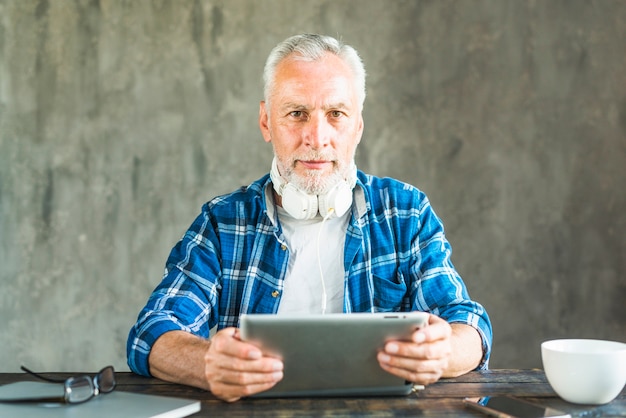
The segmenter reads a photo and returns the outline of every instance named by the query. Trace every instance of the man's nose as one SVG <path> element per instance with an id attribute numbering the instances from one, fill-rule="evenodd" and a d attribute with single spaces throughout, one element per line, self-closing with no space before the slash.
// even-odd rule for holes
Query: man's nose
<path id="1" fill-rule="evenodd" d="M 325 117 L 317 116 L 311 116 L 307 122 L 303 134 L 305 144 L 314 149 L 322 149 L 330 143 L 332 127 Z"/>

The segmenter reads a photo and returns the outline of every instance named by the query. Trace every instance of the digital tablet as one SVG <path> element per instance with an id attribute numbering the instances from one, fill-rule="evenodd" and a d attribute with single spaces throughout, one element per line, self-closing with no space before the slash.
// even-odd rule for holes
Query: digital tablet
<path id="1" fill-rule="evenodd" d="M 240 330 L 242 339 L 260 347 L 264 353 L 282 359 L 284 366 L 284 377 L 278 384 L 268 391 L 255 395 L 255 397 L 348 396 L 364 396 L 405 395 L 411 392 L 414 385 L 381 369 L 376 357 L 388 340 L 408 340 L 415 330 L 427 324 L 429 314 L 422 312 L 405 313 L 371 313 L 284 315 L 264 314 L 243 314 L 240 319 Z"/>

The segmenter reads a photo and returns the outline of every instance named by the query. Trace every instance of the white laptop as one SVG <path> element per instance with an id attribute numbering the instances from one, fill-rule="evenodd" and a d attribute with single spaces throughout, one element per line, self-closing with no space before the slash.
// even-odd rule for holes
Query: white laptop
<path id="1" fill-rule="evenodd" d="M 0 417 L 39 418 L 84 418 L 117 417 L 150 418 L 177 418 L 186 417 L 201 410 L 201 401 L 164 396 L 130 393 L 117 389 L 110 393 L 101 394 L 84 403 L 67 405 L 49 404 L 34 404 L 26 403 L 22 404 L 0 403 Z M 23 381 L 0 386 L 0 399 L 32 398 L 37 397 L 63 397 L 63 384 Z"/>
<path id="2" fill-rule="evenodd" d="M 240 316 L 241 338 L 259 346 L 264 352 L 282 359 L 284 366 L 284 376 L 282 381 L 268 391 L 255 395 L 255 397 L 360 396 L 408 395 L 413 388 L 413 384 L 384 371 L 378 363 L 376 356 L 388 340 L 408 340 L 415 330 L 427 324 L 428 314 L 421 312 L 404 313 L 371 313 L 295 315 L 250 314 Z"/>

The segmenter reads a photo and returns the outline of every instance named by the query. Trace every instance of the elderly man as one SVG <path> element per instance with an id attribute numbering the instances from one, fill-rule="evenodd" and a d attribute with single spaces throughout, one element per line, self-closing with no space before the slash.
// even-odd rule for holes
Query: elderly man
<path id="1" fill-rule="evenodd" d="M 365 69 L 355 49 L 329 37 L 309 34 L 290 37 L 275 47 L 266 61 L 264 101 L 260 103 L 259 124 L 263 139 L 273 146 L 274 156 L 269 173 L 248 186 L 209 201 L 167 259 L 164 277 L 149 299 L 128 337 L 128 363 L 135 372 L 209 390 L 228 402 L 269 389 L 283 378 L 283 363 L 238 337 L 239 315 L 246 313 L 288 313 L 425 311 L 431 314 L 428 326 L 414 332 L 411 341 L 389 341 L 377 357 L 381 369 L 418 384 L 429 384 L 444 376 L 456 376 L 474 369 L 487 367 L 492 337 L 490 319 L 481 305 L 470 298 L 463 282 L 450 260 L 451 248 L 445 237 L 442 224 L 433 211 L 426 196 L 416 188 L 396 180 L 368 175 L 356 169 L 354 156 L 364 129 L 362 112 L 365 95 Z M 210 329 L 218 328 L 212 337 Z"/>

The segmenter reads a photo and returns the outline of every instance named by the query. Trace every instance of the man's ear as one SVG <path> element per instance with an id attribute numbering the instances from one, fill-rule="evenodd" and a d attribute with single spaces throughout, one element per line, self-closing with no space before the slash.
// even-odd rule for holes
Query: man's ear
<path id="1" fill-rule="evenodd" d="M 269 115 L 267 111 L 266 104 L 263 100 L 262 102 L 261 100 L 259 110 L 259 126 L 265 142 L 271 142 L 271 135 L 269 125 Z"/>
<path id="2" fill-rule="evenodd" d="M 358 135 L 358 139 L 356 143 L 359 144 L 361 140 L 364 129 L 364 121 L 361 113 L 359 116 Z"/>

